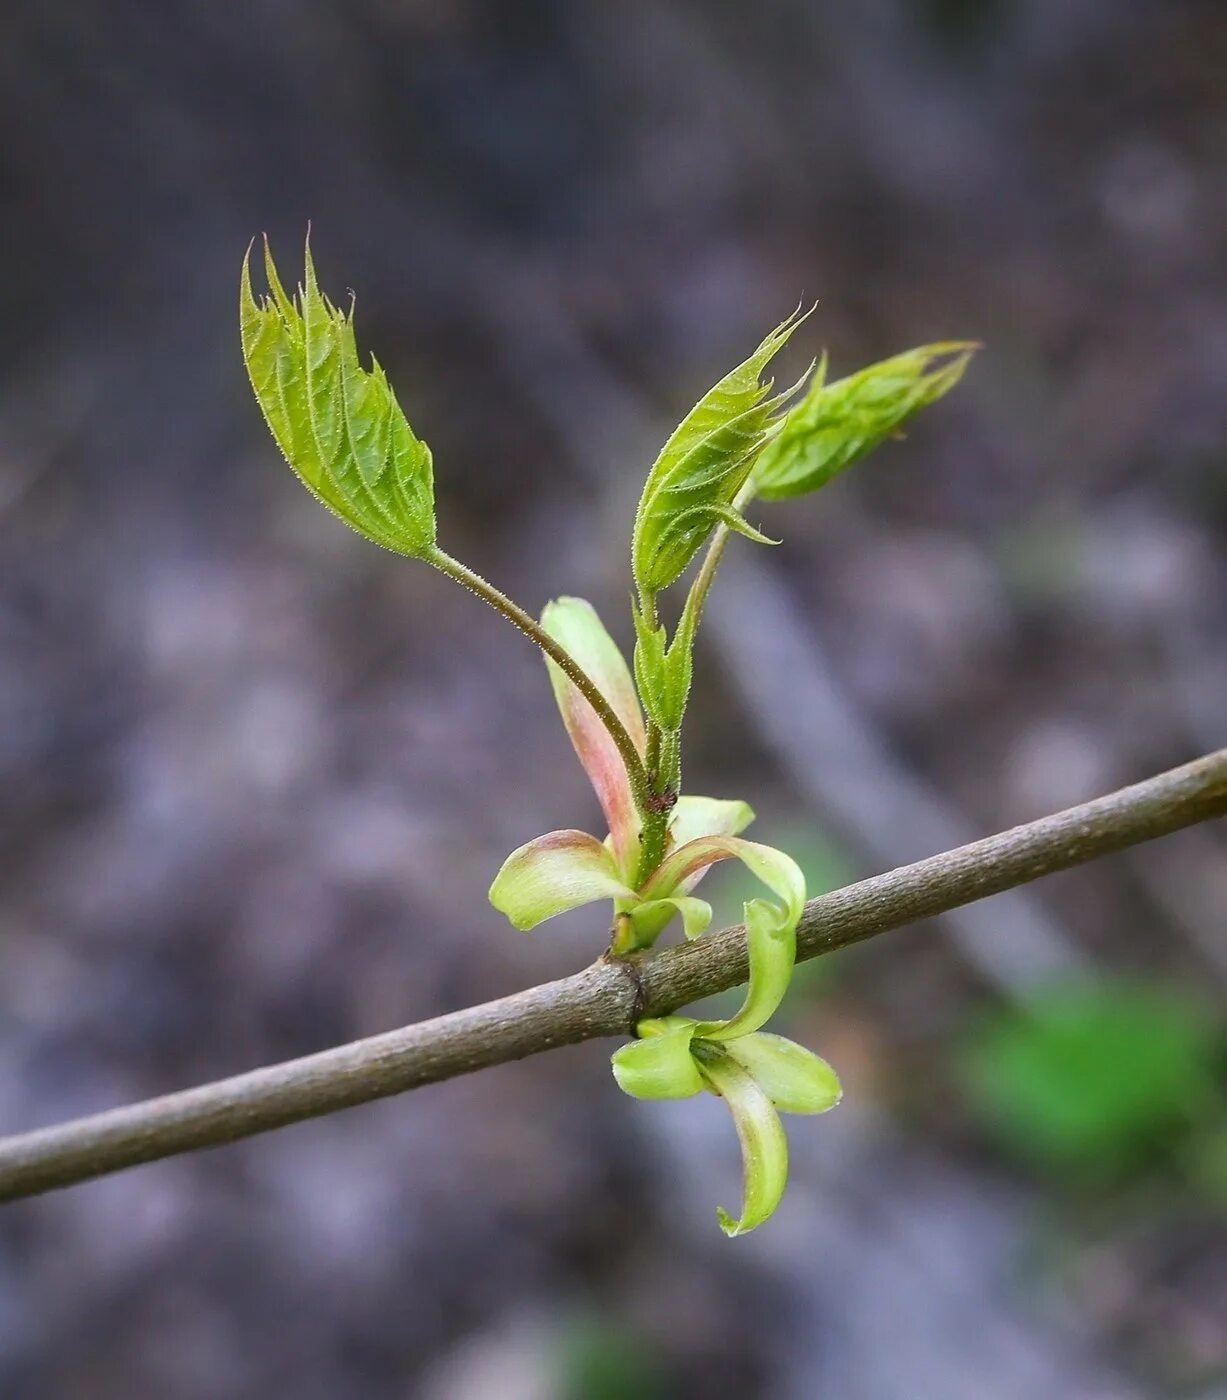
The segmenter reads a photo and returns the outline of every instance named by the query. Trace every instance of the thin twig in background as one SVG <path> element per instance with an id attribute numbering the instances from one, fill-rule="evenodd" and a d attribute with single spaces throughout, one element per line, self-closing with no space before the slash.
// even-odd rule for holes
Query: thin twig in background
<path id="1" fill-rule="evenodd" d="M 200 1087 L 0 1141 L 0 1200 L 33 1195 L 137 1164 L 224 1143 L 564 1045 L 604 1036 L 626 1035 L 643 1015 L 659 1015 L 744 982 L 747 972 L 744 930 L 737 926 L 635 963 L 603 959 L 572 976 L 384 1034 Z M 836 891 L 809 902 L 797 930 L 798 960 L 813 958 L 1055 872 L 1227 813 L 1227 753 L 1225 749 L 1098 799 Z"/>

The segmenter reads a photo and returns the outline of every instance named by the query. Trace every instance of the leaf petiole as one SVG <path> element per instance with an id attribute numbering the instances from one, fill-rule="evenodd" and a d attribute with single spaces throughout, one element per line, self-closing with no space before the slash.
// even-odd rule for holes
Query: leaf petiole
<path id="1" fill-rule="evenodd" d="M 731 533 L 729 525 L 722 524 L 716 530 L 709 544 L 699 570 L 688 593 L 684 608 L 693 631 L 697 630 L 711 585 Z M 740 513 L 744 511 L 757 494 L 754 476 L 750 477 L 734 499 L 733 508 Z"/>
<path id="2" fill-rule="evenodd" d="M 652 816 L 651 787 L 647 770 L 627 729 L 599 689 L 569 653 L 527 612 L 481 576 L 436 546 L 432 546 L 422 557 L 430 564 L 486 602 L 532 640 L 572 682 L 592 707 L 614 742 L 625 765 L 636 807 L 646 829 Z"/>

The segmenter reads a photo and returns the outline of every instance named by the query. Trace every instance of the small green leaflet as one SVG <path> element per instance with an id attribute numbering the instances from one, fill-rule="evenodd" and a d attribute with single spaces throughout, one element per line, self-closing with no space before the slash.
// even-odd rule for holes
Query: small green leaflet
<path id="1" fill-rule="evenodd" d="M 759 457 L 754 474 L 755 493 L 769 500 L 797 496 L 816 490 L 892 436 L 913 415 L 942 397 L 959 382 L 978 344 L 954 340 L 919 347 L 870 366 L 853 375 L 829 384 L 825 383 L 825 356 L 804 398 L 787 415 L 780 430 Z"/>
<path id="2" fill-rule="evenodd" d="M 265 240 L 264 265 L 270 293 L 257 301 L 252 291 L 249 250 L 242 267 L 240 313 L 243 352 L 253 390 L 274 437 L 292 468 L 316 498 L 362 535 L 391 550 L 416 557 L 431 553 L 435 540 L 432 457 L 429 448 L 414 435 L 379 364 L 372 358 L 369 372 L 360 366 L 354 335 L 353 312 L 341 313 L 319 290 L 309 245 L 306 249 L 304 283 L 292 300 L 282 284 Z"/>
<path id="3" fill-rule="evenodd" d="M 650 473 L 637 510 L 632 543 L 633 573 L 642 597 L 673 584 L 720 522 L 761 542 L 770 542 L 744 521 L 732 504 L 762 451 L 782 425 L 776 411 L 800 385 L 770 399 L 772 381 L 760 382 L 764 369 L 805 317 L 795 313 L 768 335 L 750 357 L 724 377 L 694 407 L 664 445 Z"/>
<path id="4" fill-rule="evenodd" d="M 634 656 L 634 667 L 637 687 L 645 709 L 665 734 L 680 730 L 692 683 L 694 637 L 697 619 L 690 609 L 685 609 L 672 642 L 667 642 L 666 628 L 649 624 L 640 606 L 632 599 L 632 614 L 637 638 Z"/>

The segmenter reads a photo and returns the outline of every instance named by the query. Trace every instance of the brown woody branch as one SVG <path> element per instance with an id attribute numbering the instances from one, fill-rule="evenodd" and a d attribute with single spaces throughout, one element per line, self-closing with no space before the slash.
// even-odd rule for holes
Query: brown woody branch
<path id="1" fill-rule="evenodd" d="M 557 1047 L 598 1037 L 626 1035 L 643 1015 L 663 1015 L 699 998 L 739 985 L 747 976 L 745 932 L 738 926 L 633 962 L 603 958 L 580 972 L 503 998 L 312 1055 L 82 1119 L 0 1140 L 0 1201 L 33 1195 L 149 1161 L 224 1143 Z M 1227 815 L 1227 752 L 1226 748 L 1107 796 L 821 896 L 807 905 L 798 929 L 798 960 L 812 958 L 1196 823 Z"/>

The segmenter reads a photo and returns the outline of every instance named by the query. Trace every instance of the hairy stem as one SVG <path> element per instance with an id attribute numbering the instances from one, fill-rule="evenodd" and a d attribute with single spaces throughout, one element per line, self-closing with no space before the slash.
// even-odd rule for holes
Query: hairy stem
<path id="1" fill-rule="evenodd" d="M 646 815 L 640 834 L 640 852 L 632 888 L 641 889 L 663 860 L 667 843 L 669 814 L 672 805 L 666 795 L 653 793 L 649 800 L 657 806 Z"/>
<path id="2" fill-rule="evenodd" d="M 649 713 L 646 720 L 647 731 L 645 765 L 650 783 L 655 785 L 660 769 L 662 734 L 660 727 Z"/>
<path id="3" fill-rule="evenodd" d="M 665 776 L 661 771 L 663 734 L 649 706 L 645 704 L 646 728 L 646 766 L 648 791 L 648 810 L 641 813 L 643 823 L 639 835 L 639 856 L 632 884 L 637 890 L 649 879 L 663 859 L 667 843 L 669 813 L 672 803 L 667 800 Z M 655 593 L 640 589 L 640 612 L 650 628 L 656 628 L 658 621 Z"/>
<path id="4" fill-rule="evenodd" d="M 639 815 L 646 826 L 652 814 L 649 776 L 633 740 L 620 719 L 599 689 L 565 649 L 527 612 L 474 571 L 436 547 L 425 559 L 443 573 L 465 587 L 491 606 L 533 641 L 568 677 L 592 707 L 615 743 L 624 763 Z"/>
<path id="5" fill-rule="evenodd" d="M 646 766 L 650 791 L 655 800 L 663 806 L 662 814 L 649 814 L 644 823 L 635 886 L 640 887 L 651 875 L 664 857 L 667 842 L 668 804 L 670 796 L 675 800 L 680 783 L 680 730 L 665 736 L 649 712 Z M 685 601 L 682 626 L 690 625 L 692 638 L 697 628 L 707 596 L 731 531 L 726 525 L 719 525 L 713 537 Z M 652 627 L 657 624 L 655 595 L 641 593 L 640 609 Z M 734 508 L 742 512 L 756 493 L 751 478 L 734 499 Z"/>
<path id="6" fill-rule="evenodd" d="M 727 525 L 721 524 L 717 528 L 709 544 L 698 572 L 687 595 L 685 610 L 693 619 L 693 626 L 696 631 L 715 575 L 731 532 Z M 742 514 L 756 495 L 753 472 L 733 501 L 733 509 Z"/>
<path id="7" fill-rule="evenodd" d="M 605 958 L 569 977 L 368 1039 L 146 1102 L 0 1140 L 0 1200 L 34 1195 L 149 1161 L 224 1143 L 565 1045 L 604 1036 L 628 1035 L 641 1018 L 667 1015 L 687 1003 L 740 984 L 748 977 L 745 929 L 735 928 L 675 946 L 645 960 Z M 822 896 L 807 904 L 797 930 L 797 960 L 813 958 L 1121 849 L 1227 814 L 1227 753 L 1225 749 L 1095 800 Z"/>

